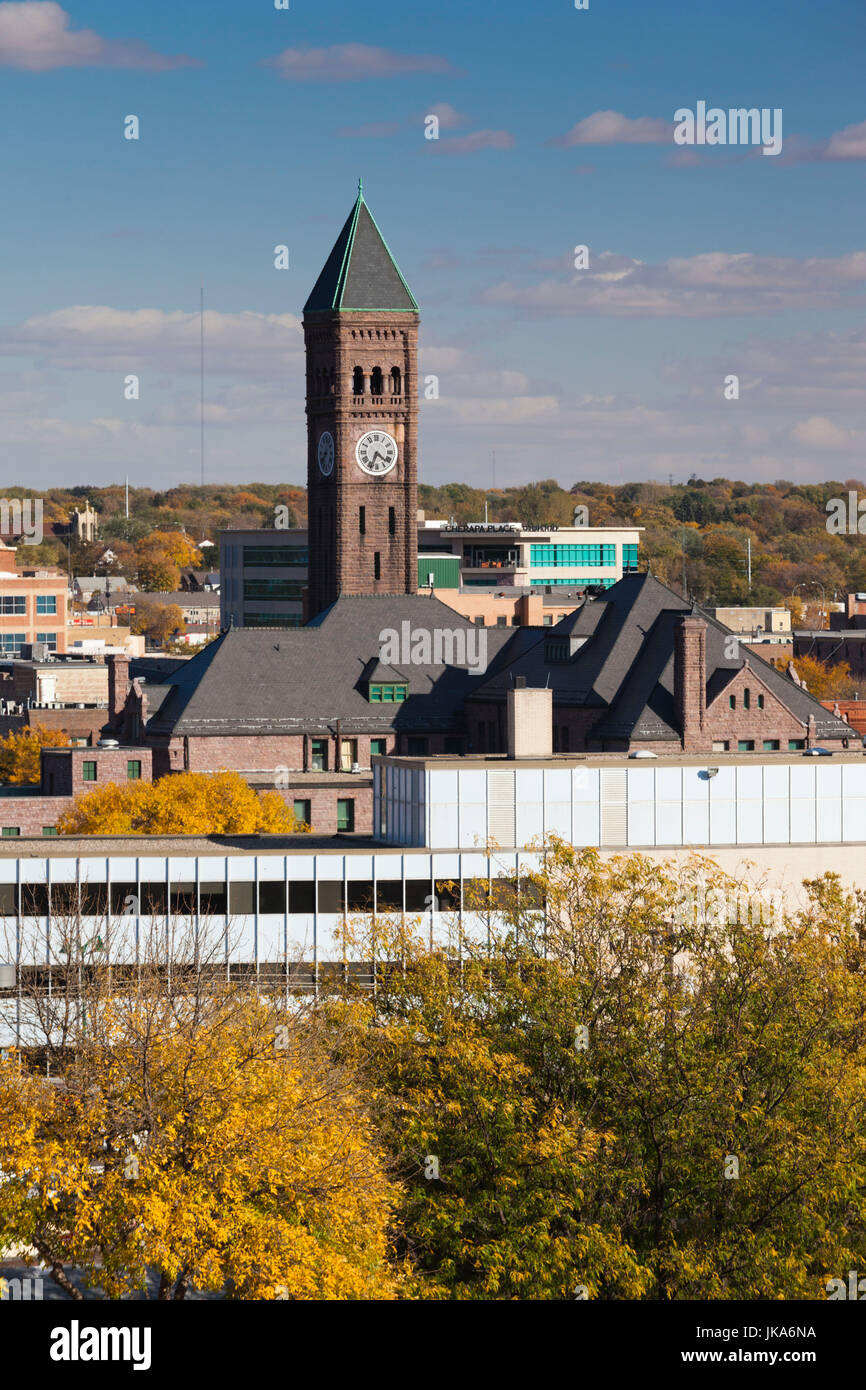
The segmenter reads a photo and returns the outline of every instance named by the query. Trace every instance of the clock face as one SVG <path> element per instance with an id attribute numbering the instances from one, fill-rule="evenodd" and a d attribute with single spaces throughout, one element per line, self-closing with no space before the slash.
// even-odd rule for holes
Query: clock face
<path id="1" fill-rule="evenodd" d="M 326 431 L 321 434 L 318 444 L 318 465 L 322 476 L 328 476 L 333 472 L 335 452 L 334 440 L 330 432 Z"/>
<path id="2" fill-rule="evenodd" d="M 364 472 L 374 476 L 380 476 L 388 473 L 395 467 L 398 457 L 398 448 L 395 440 L 385 431 L 373 430 L 364 434 L 359 440 L 356 447 L 356 459 L 359 466 Z"/>

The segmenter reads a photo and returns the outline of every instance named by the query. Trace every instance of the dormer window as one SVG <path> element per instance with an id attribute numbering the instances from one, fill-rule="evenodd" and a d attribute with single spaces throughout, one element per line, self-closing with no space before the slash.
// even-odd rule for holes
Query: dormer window
<path id="1" fill-rule="evenodd" d="M 407 684 L 395 683 L 370 683 L 368 697 L 370 703 L 401 703 L 407 699 L 408 689 Z"/>
<path id="2" fill-rule="evenodd" d="M 545 660 L 549 663 L 553 663 L 564 662 L 568 660 L 570 655 L 570 644 L 567 638 L 554 639 L 550 638 L 545 643 Z"/>

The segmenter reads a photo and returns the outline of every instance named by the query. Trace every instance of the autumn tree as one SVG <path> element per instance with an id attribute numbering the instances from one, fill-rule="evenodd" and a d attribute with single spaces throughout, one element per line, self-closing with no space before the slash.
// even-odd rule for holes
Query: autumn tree
<path id="1" fill-rule="evenodd" d="M 166 776 L 155 782 L 109 783 L 79 796 L 58 821 L 58 830 L 64 835 L 135 834 L 232 834 L 291 833 L 297 829 L 293 811 L 276 791 L 258 793 L 235 771 L 223 771 L 215 774 L 185 772 Z"/>
<path id="2" fill-rule="evenodd" d="M 180 580 L 180 570 L 163 552 L 149 551 L 146 554 L 138 557 L 136 574 L 139 586 L 146 592 L 157 593 L 169 593 L 177 591 Z"/>
<path id="3" fill-rule="evenodd" d="M 28 1040 L 50 1067 L 51 1079 L 28 1068 L 33 1052 L 0 1057 L 0 1246 L 32 1250 L 67 1294 L 80 1302 L 83 1286 L 115 1299 L 136 1294 L 180 1301 L 192 1289 L 238 1299 L 366 1299 L 394 1297 L 398 1282 L 388 1263 L 388 1232 L 396 1195 L 355 1069 L 335 1057 L 313 1007 L 286 1009 L 284 998 L 225 983 L 226 929 L 206 922 L 143 931 L 136 950 L 123 950 L 122 921 L 108 921 L 96 946 L 75 916 L 54 923 L 49 946 L 56 993 L 24 988 L 22 1002 Z"/>
<path id="4" fill-rule="evenodd" d="M 131 632 L 138 634 L 143 634 L 156 644 L 161 644 L 175 636 L 186 632 L 186 625 L 182 609 L 176 604 L 163 604 L 135 595 L 135 611 L 131 618 Z"/>
<path id="5" fill-rule="evenodd" d="M 793 658 L 793 665 L 798 675 L 812 695 L 819 700 L 833 700 L 857 697 L 866 685 L 862 679 L 854 676 L 847 661 L 841 661 L 830 664 L 808 655 Z"/>
<path id="6" fill-rule="evenodd" d="M 28 784 L 39 784 L 41 777 L 41 748 L 69 746 L 69 738 L 65 732 L 35 725 L 18 731 L 14 731 L 0 738 L 0 782 L 17 785 Z"/>
<path id="7" fill-rule="evenodd" d="M 421 1295 L 456 1298 L 615 1298 L 822 1298 L 827 1280 L 866 1263 L 866 1195 L 859 1177 L 866 1159 L 866 896 L 847 895 L 830 878 L 811 884 L 807 906 L 796 914 L 702 860 L 680 873 L 638 855 L 611 860 L 553 841 L 541 872 L 515 891 L 509 883 L 495 912 L 479 893 L 473 927 L 451 946 L 430 946 L 429 926 L 390 945 L 381 922 L 366 950 L 384 940 L 391 964 L 380 956 L 367 1030 L 356 1036 L 367 1057 L 378 1114 L 405 1186 L 399 1212 L 403 1251 L 417 1263 Z"/>

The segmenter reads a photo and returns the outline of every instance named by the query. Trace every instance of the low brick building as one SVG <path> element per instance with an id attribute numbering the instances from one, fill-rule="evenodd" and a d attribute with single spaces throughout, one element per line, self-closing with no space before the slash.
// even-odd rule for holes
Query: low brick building
<path id="1" fill-rule="evenodd" d="M 553 752 L 604 751 L 787 753 L 820 745 L 837 750 L 860 744 L 855 730 L 795 682 L 745 647 L 721 624 L 649 575 L 633 575 L 588 601 L 553 627 L 479 628 L 436 598 L 417 596 L 344 596 L 308 627 L 291 630 L 230 629 L 199 655 L 152 681 L 131 675 L 127 660 L 109 658 L 109 712 L 115 738 L 152 748 L 154 777 L 185 770 L 236 769 L 254 785 L 276 786 L 289 802 L 308 802 L 314 830 L 353 827 L 370 832 L 370 771 L 373 758 L 390 753 L 417 757 L 505 752 L 507 740 L 507 698 L 516 683 L 551 690 Z M 448 639 L 449 658 L 437 657 L 423 637 Z M 399 637 L 395 654 L 382 655 L 390 634 Z"/>
<path id="2" fill-rule="evenodd" d="M 0 788 L 0 837 L 15 837 L 22 835 L 54 835 L 58 818 L 70 807 L 77 796 L 107 784 L 152 780 L 152 758 L 150 749 L 143 747 L 43 748 L 41 785 L 34 787 L 9 786 Z"/>
<path id="3" fill-rule="evenodd" d="M 23 646 L 42 643 L 52 652 L 65 653 L 67 638 L 67 578 L 61 570 L 52 567 L 26 568 L 26 544 L 21 549 L 20 556 L 15 548 L 0 543 L 0 654 L 8 656 L 19 655 Z M 20 569 L 17 564 L 19 557 L 23 563 Z"/>

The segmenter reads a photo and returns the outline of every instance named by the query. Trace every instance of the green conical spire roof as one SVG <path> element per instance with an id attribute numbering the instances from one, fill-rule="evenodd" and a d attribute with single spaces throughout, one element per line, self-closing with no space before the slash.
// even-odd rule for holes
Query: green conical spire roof
<path id="1" fill-rule="evenodd" d="M 304 312 L 361 311 L 418 312 L 418 306 L 387 246 L 364 199 L 362 183 L 359 179 L 358 198 L 306 303 Z"/>

